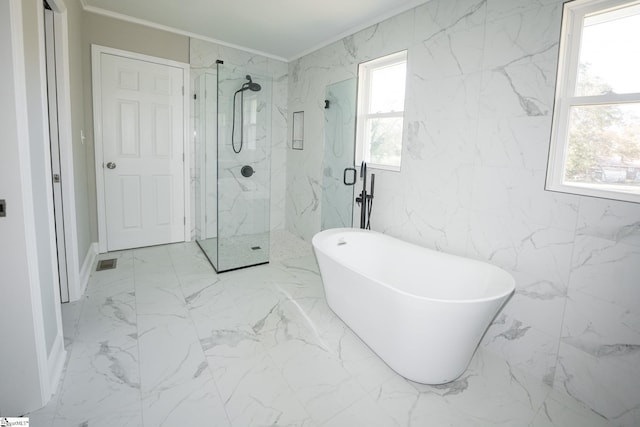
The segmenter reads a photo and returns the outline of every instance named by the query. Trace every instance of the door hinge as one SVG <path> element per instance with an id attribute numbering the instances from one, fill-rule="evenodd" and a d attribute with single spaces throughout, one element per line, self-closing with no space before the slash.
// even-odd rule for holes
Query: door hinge
<path id="1" fill-rule="evenodd" d="M 186 225 L 186 217 L 183 217 L 183 224 Z"/>
<path id="2" fill-rule="evenodd" d="M 193 98 L 195 101 L 197 98 L 197 94 L 194 93 Z"/>
<path id="3" fill-rule="evenodd" d="M 183 97 L 185 93 L 184 90 L 184 86 L 182 86 L 182 93 Z"/>

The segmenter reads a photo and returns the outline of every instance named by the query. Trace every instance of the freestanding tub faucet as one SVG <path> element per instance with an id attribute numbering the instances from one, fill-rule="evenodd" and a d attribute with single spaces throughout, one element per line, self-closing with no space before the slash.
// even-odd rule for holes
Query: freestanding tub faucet
<path id="1" fill-rule="evenodd" d="M 371 182 L 370 193 L 367 192 L 367 166 L 365 161 L 361 162 L 360 175 L 363 184 L 361 193 L 355 200 L 361 208 L 360 219 L 360 229 L 370 229 L 370 219 L 374 195 L 375 174 L 371 174 Z"/>

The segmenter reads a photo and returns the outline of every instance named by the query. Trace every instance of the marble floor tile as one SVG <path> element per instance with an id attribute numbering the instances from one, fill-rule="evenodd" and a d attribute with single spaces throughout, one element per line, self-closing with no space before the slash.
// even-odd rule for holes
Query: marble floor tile
<path id="1" fill-rule="evenodd" d="M 345 426 L 356 427 L 401 427 L 401 425 L 384 411 L 370 396 L 365 396 L 330 419 L 321 426 L 324 427 L 341 427 Z"/>
<path id="2" fill-rule="evenodd" d="M 296 394 L 290 387 L 267 354 L 254 356 L 256 357 L 224 361 L 220 358 L 209 358 L 227 413 L 234 426 L 265 425 L 312 425 L 310 417 L 301 404 Z"/>
<path id="3" fill-rule="evenodd" d="M 185 319 L 189 317 L 184 295 L 180 287 L 175 285 L 171 287 L 162 284 L 157 285 L 153 282 L 139 279 L 136 283 L 136 290 L 135 294 L 136 304 L 136 308 L 138 316 L 146 315 L 155 316 L 158 321 L 164 318 L 163 322 L 169 322 L 172 318 Z"/>
<path id="4" fill-rule="evenodd" d="M 365 390 L 369 392 L 376 389 L 389 379 L 397 375 L 389 366 L 372 351 L 369 349 L 363 341 L 348 329 L 340 342 L 340 348 L 339 356 L 342 365 L 351 375 Z"/>
<path id="5" fill-rule="evenodd" d="M 274 230 L 271 234 L 270 260 L 273 262 L 287 260 L 312 255 L 312 246 L 289 233 L 283 230 Z"/>
<path id="6" fill-rule="evenodd" d="M 565 394 L 552 390 L 535 417 L 531 423 L 531 427 L 555 427 L 570 426 L 593 427 L 602 427 L 612 425 L 608 421 Z"/>
<path id="7" fill-rule="evenodd" d="M 321 424 L 366 395 L 365 391 L 362 387 L 342 366 L 337 354 L 330 350 L 314 344 L 293 340 L 277 346 L 270 350 L 269 354 L 279 368 L 285 380 L 289 384 L 316 424 Z"/>
<path id="8" fill-rule="evenodd" d="M 124 336 L 133 336 L 137 335 L 136 314 L 136 299 L 134 291 L 129 292 L 125 292 L 109 295 L 104 294 L 87 296 L 84 302 L 84 307 L 82 317 L 78 323 L 76 335 L 75 339 L 83 342 L 96 342 L 103 341 Z"/>
<path id="9" fill-rule="evenodd" d="M 428 391 L 419 391 L 403 378 L 396 375 L 391 378 L 372 391 L 370 395 L 377 405 L 385 411 L 395 422 L 399 426 L 430 425 L 431 420 L 436 416 L 445 417 L 454 426 L 456 422 L 460 425 L 474 425 L 470 420 L 457 414 L 448 404 L 442 396 Z"/>
<path id="10" fill-rule="evenodd" d="M 91 272 L 89 281 L 85 295 L 87 295 L 104 290 L 108 292 L 115 287 L 114 283 L 116 283 L 120 280 L 132 280 L 133 266 L 134 260 L 132 251 L 120 251 L 118 252 L 107 253 L 98 255 L 98 260 L 112 259 L 116 259 L 116 268 L 99 271 L 95 270 Z"/>
<path id="11" fill-rule="evenodd" d="M 84 305 L 85 300 L 84 298 L 77 301 L 63 304 L 61 313 L 65 346 L 68 356 L 57 388 L 48 404 L 44 407 L 36 411 L 29 414 L 30 424 L 36 426 L 48 427 L 52 426 L 56 413 L 60 396 L 63 389 L 65 373 L 66 373 L 69 361 L 69 356 L 78 333 L 78 326 Z"/>
<path id="12" fill-rule="evenodd" d="M 127 337 L 119 340 L 85 343 L 75 342 L 64 379 L 54 419 L 53 426 L 89 425 L 108 426 L 114 425 L 125 426 L 142 426 L 141 403 L 137 341 Z"/>
<path id="13" fill-rule="evenodd" d="M 414 385 L 421 390 L 432 390 L 438 393 L 443 392 L 446 401 L 462 412 L 478 420 L 489 422 L 493 425 L 513 426 L 518 425 L 526 425 L 536 414 L 550 391 L 548 387 L 532 377 L 512 368 L 502 359 L 492 353 L 480 351 L 476 353 L 469 367 L 462 377 L 452 383 L 440 386 L 434 386 Z"/>
<path id="14" fill-rule="evenodd" d="M 180 287 L 185 297 L 186 304 L 190 307 L 193 305 L 198 306 L 204 292 L 205 297 L 213 289 L 207 289 L 214 286 L 221 281 L 215 273 L 203 273 L 201 274 L 195 274 L 187 278 L 183 276 L 179 276 Z M 216 293 L 222 287 L 222 285 L 215 287 Z"/>
<path id="15" fill-rule="evenodd" d="M 141 387 L 144 394 L 161 389 L 167 389 L 195 379 L 207 368 L 206 359 L 198 338 L 191 323 L 188 319 L 179 321 L 177 319 L 169 323 L 160 323 L 152 316 L 141 316 L 139 321 L 140 327 L 140 334 L 138 344 L 140 364 Z"/>
<path id="16" fill-rule="evenodd" d="M 229 426 L 230 424 L 212 376 L 207 367 L 206 361 L 191 373 L 194 377 L 173 383 L 169 381 L 161 382 L 148 390 L 142 392 L 142 410 L 145 426 L 177 426 L 181 425 L 198 426 Z"/>
<path id="17" fill-rule="evenodd" d="M 321 277 L 309 244 L 282 234 L 272 240 L 272 253 L 277 254 L 270 264 L 217 275 L 195 242 L 183 243 L 104 254 L 99 258 L 117 257 L 117 269 L 92 273 L 85 296 L 78 302 L 63 306 L 64 329 L 68 358 L 64 376 L 56 395 L 46 407 L 32 413 L 33 425 L 49 427 L 68 426 L 137 426 L 150 427 L 178 425 L 236 427 L 267 426 L 337 427 L 368 426 L 598 426 L 611 425 L 602 417 L 508 363 L 485 348 L 479 349 L 466 372 L 453 383 L 437 386 L 412 383 L 395 373 L 333 313 L 326 303 Z M 279 243 L 288 247 L 274 249 Z"/>

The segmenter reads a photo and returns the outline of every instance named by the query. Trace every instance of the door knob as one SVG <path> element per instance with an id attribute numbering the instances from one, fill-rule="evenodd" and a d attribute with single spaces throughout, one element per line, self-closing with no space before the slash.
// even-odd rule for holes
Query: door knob
<path id="1" fill-rule="evenodd" d="M 108 162 L 106 166 L 107 168 L 111 169 L 115 169 L 116 167 L 116 163 L 112 162 Z"/>

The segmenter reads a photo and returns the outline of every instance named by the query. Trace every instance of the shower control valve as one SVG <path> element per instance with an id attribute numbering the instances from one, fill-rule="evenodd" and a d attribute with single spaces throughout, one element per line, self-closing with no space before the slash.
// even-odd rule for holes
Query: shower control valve
<path id="1" fill-rule="evenodd" d="M 241 172 L 242 176 L 247 178 L 252 176 L 255 172 L 253 168 L 251 166 L 247 165 L 246 165 L 241 168 Z"/>

